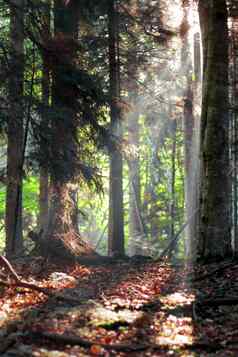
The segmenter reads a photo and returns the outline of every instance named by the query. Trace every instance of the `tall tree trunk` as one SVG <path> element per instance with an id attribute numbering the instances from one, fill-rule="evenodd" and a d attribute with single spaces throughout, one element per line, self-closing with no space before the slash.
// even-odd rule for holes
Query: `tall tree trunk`
<path id="1" fill-rule="evenodd" d="M 185 168 L 185 214 L 186 220 L 191 216 L 193 208 L 192 206 L 193 204 L 193 160 L 195 159 L 193 156 L 193 150 L 194 120 L 194 110 L 193 105 L 194 97 L 192 85 L 192 73 L 193 73 L 191 52 L 189 36 L 189 22 L 188 24 L 189 2 L 184 1 L 183 6 L 183 27 L 188 30 L 184 32 L 182 39 L 182 46 L 181 63 L 185 81 L 184 100 L 183 125 L 184 131 L 184 146 Z M 194 238 L 193 235 L 192 222 L 190 222 L 186 229 L 186 253 L 187 257 L 191 258 L 192 252 L 192 242 Z"/>
<path id="2" fill-rule="evenodd" d="M 40 183 L 39 192 L 39 227 L 41 231 L 46 227 L 48 218 L 49 192 L 49 177 L 48 168 L 42 166 L 40 169 L 40 178 L 39 185 Z M 50 71 L 45 59 L 43 55 L 42 64 L 42 99 L 43 105 L 47 108 L 50 103 Z M 48 41 L 50 37 L 50 1 L 45 8 L 44 20 L 45 31 L 45 35 Z M 49 118 L 43 113 L 47 112 L 43 110 L 42 123 L 43 128 L 47 123 Z"/>
<path id="3" fill-rule="evenodd" d="M 16 0 L 11 2 L 10 9 L 10 61 L 8 89 L 9 93 L 8 130 L 7 135 L 8 139 L 7 162 L 7 182 L 6 205 L 6 253 L 9 258 L 18 253 L 22 248 L 22 180 L 23 148 L 23 98 L 24 64 L 24 0 Z"/>
<path id="4" fill-rule="evenodd" d="M 128 121 L 128 139 L 129 143 L 134 149 L 132 154 L 128 161 L 129 165 L 129 178 L 130 182 L 129 203 L 129 229 L 130 255 L 143 254 L 143 241 L 144 232 L 143 225 L 141 217 L 141 201 L 140 182 L 139 161 L 139 157 L 136 151 L 139 147 L 139 114 L 136 110 L 136 97 L 131 99 L 133 110 L 130 116 L 129 114 Z"/>
<path id="5" fill-rule="evenodd" d="M 118 143 L 111 148 L 110 156 L 109 201 L 109 221 L 108 244 L 108 251 L 110 256 L 123 256 L 125 252 L 124 243 L 124 223 L 123 200 L 123 181 L 122 176 L 123 166 L 122 155 Z M 120 141 L 122 134 L 121 122 L 119 105 L 120 95 L 120 76 L 118 32 L 118 15 L 116 7 L 116 0 L 109 0 L 108 9 L 108 19 L 109 41 L 109 53 L 110 91 L 111 101 L 110 105 L 111 115 L 111 129 L 114 136 Z"/>
<path id="6" fill-rule="evenodd" d="M 54 5 L 54 25 L 55 33 L 52 48 L 55 48 L 54 60 L 52 72 L 52 104 L 58 118 L 53 118 L 51 125 L 52 134 L 51 151 L 52 158 L 51 163 L 51 199 L 48 220 L 48 226 L 42 238 L 48 242 L 48 247 L 51 251 L 62 258 L 71 258 L 77 255 L 84 255 L 92 254 L 93 250 L 84 243 L 79 237 L 75 228 L 75 204 L 72 194 L 76 186 L 76 180 L 78 176 L 78 147 L 76 142 L 77 138 L 77 112 L 78 108 L 77 93 L 73 81 L 68 80 L 73 77 L 73 73 L 76 63 L 76 45 L 75 41 L 78 36 L 78 27 L 79 5 L 77 0 L 73 0 L 67 3 L 63 0 L 55 0 Z M 62 50 L 59 56 L 59 50 Z"/>
<path id="7" fill-rule="evenodd" d="M 233 195 L 232 200 L 232 233 L 234 253 L 237 257 L 238 253 L 238 151 L 237 147 L 238 137 L 238 117 L 237 113 L 238 103 L 238 43 L 238 19 L 236 15 L 237 10 L 235 5 L 233 11 L 236 10 L 234 18 L 232 18 L 231 37 L 231 51 L 230 55 L 231 59 L 231 68 L 230 79 L 232 86 L 231 90 L 232 92 L 231 99 L 231 103 L 233 107 L 233 111 L 231 114 L 231 145 L 230 152 L 231 150 L 232 170 L 232 191 Z M 231 14 L 232 17 L 232 11 Z"/>
<path id="8" fill-rule="evenodd" d="M 127 58 L 128 65 L 127 82 L 127 87 L 129 103 L 131 108 L 131 112 L 128 116 L 128 141 L 131 148 L 131 153 L 128 159 L 129 175 L 129 180 L 130 184 L 129 189 L 129 255 L 143 254 L 143 251 L 144 227 L 143 226 L 141 214 L 141 197 L 140 174 L 139 146 L 140 132 L 139 117 L 140 115 L 139 110 L 137 74 L 138 70 L 137 65 L 137 58 L 135 48 L 129 48 Z M 130 27 L 130 31 L 134 30 L 135 26 L 134 24 Z M 132 1 L 130 5 L 134 5 Z"/>
<path id="9" fill-rule="evenodd" d="M 182 52 L 181 61 L 183 68 L 185 80 L 184 103 L 183 123 L 184 131 L 184 146 L 185 168 L 185 214 L 186 222 L 189 218 L 189 223 L 186 229 L 186 255 L 188 259 L 193 260 L 196 254 L 196 246 L 198 238 L 198 215 L 197 211 L 199 198 L 199 142 L 200 137 L 199 133 L 200 119 L 200 114 L 198 108 L 200 108 L 201 92 L 201 62 L 200 39 L 200 33 L 193 35 L 193 43 L 191 40 L 189 22 L 189 12 L 191 9 L 192 4 L 188 1 L 185 0 L 183 4 L 183 24 L 185 29 L 188 29 L 184 33 L 182 39 Z M 192 64 L 192 49 L 194 54 L 194 60 Z"/>
<path id="10" fill-rule="evenodd" d="M 193 93 L 191 87 L 191 83 L 189 82 L 184 103 L 184 114 L 183 118 L 184 128 L 184 140 L 185 172 L 185 214 L 186 220 L 192 215 L 193 211 L 193 198 L 194 194 L 193 189 L 194 189 L 193 174 L 193 159 L 197 160 L 193 156 L 193 134 L 194 126 L 193 103 Z M 194 235 L 193 222 L 190 222 L 186 230 L 186 254 L 189 259 L 191 259 L 193 254 L 193 242 L 195 238 Z"/>
<path id="11" fill-rule="evenodd" d="M 208 6 L 208 11 L 204 11 L 204 1 L 200 1 L 199 11 L 203 38 L 204 58 L 204 79 L 202 109 L 201 126 L 201 182 L 200 205 L 200 232 L 198 250 L 198 254 L 200 258 L 210 259 L 220 259 L 231 254 L 230 215 L 230 210 L 231 188 L 229 176 L 229 144 L 228 131 L 229 127 L 228 112 L 228 44 L 227 9 L 225 0 L 219 0 L 213 1 L 212 0 L 205 2 Z"/>

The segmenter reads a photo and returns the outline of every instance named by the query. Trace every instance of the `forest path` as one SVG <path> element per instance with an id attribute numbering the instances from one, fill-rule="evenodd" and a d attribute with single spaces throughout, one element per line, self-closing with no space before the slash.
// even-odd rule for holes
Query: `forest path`
<path id="1" fill-rule="evenodd" d="M 70 268 L 48 265 L 41 271 L 35 261 L 17 266 L 19 273 L 30 281 L 42 286 L 53 288 L 66 296 L 68 301 L 50 298 L 41 293 L 20 288 L 5 288 L 1 290 L 0 315 L 0 355 L 7 357 L 26 356 L 59 357 L 95 356 L 238 356 L 235 339 L 238 334 L 238 327 L 236 305 L 232 307 L 218 305 L 214 310 L 207 301 L 217 295 L 218 285 L 227 291 L 229 283 L 221 284 L 220 280 L 228 277 L 232 274 L 238 278 L 238 265 L 233 265 L 227 269 L 214 274 L 195 283 L 190 284 L 193 268 L 173 267 L 165 263 L 130 264 L 122 262 L 115 265 L 90 268 L 78 265 Z M 213 267 L 198 269 L 196 277 L 201 278 L 209 268 L 212 272 Z M 33 274 L 34 269 L 39 271 Z"/>

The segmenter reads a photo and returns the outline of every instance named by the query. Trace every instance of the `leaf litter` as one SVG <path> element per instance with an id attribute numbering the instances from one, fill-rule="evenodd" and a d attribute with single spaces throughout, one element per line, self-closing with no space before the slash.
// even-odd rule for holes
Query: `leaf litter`
<path id="1" fill-rule="evenodd" d="M 238 265 L 234 264 L 219 272 L 219 264 L 194 268 L 187 266 L 175 267 L 165 262 L 148 262 L 138 265 L 122 262 L 114 265 L 90 268 L 79 265 L 64 268 L 48 263 L 42 272 L 30 273 L 27 264 L 15 265 L 16 270 L 25 280 L 64 295 L 66 299 L 62 300 L 28 289 L 16 287 L 0 287 L 0 355 L 6 357 L 29 356 L 66 357 L 89 356 L 226 356 L 238 356 L 238 297 Z M 234 303 L 228 304 L 228 297 Z M 34 264 L 34 258 L 30 264 Z"/>

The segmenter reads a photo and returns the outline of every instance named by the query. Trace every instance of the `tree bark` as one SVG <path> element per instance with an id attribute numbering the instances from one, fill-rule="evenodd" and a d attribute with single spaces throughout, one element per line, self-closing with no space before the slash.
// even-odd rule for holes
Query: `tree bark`
<path id="1" fill-rule="evenodd" d="M 238 137 L 238 117 L 237 113 L 238 103 L 238 85 L 237 87 L 238 79 L 238 20 L 236 15 L 232 20 L 231 33 L 231 45 L 230 43 L 231 51 L 230 55 L 231 59 L 231 66 L 230 79 L 232 87 L 231 103 L 233 107 L 233 111 L 231 113 L 231 141 L 230 150 L 232 166 L 231 168 L 232 172 L 232 223 L 232 235 L 233 247 L 235 256 L 238 256 L 238 151 L 237 147 Z M 236 5 L 233 10 L 234 11 L 236 9 Z"/>
<path id="2" fill-rule="evenodd" d="M 115 143 L 111 149 L 110 156 L 109 198 L 109 220 L 108 243 L 108 252 L 110 256 L 122 256 L 125 254 L 124 241 L 124 223 L 123 200 L 123 181 L 122 177 L 123 165 L 122 154 L 119 147 L 122 134 L 121 122 L 119 105 L 120 95 L 120 69 L 118 43 L 118 15 L 116 7 L 116 0 L 109 0 L 108 9 L 108 20 L 109 42 L 109 63 L 110 85 L 110 94 L 111 98 L 110 102 L 111 120 L 111 131 L 118 143 Z"/>
<path id="3" fill-rule="evenodd" d="M 196 33 L 193 37 L 192 49 L 191 46 L 189 20 L 189 1 L 183 8 L 183 22 L 184 26 L 187 30 L 182 38 L 182 52 L 181 59 L 182 69 L 184 72 L 184 64 L 186 63 L 184 75 L 185 79 L 184 102 L 183 124 L 184 134 L 184 147 L 185 169 L 185 220 L 197 211 L 199 199 L 199 169 L 200 165 L 199 154 L 199 141 L 200 137 L 199 133 L 200 119 L 200 114 L 198 108 L 200 108 L 201 94 L 201 62 L 200 39 L 200 34 Z M 194 214 L 186 229 L 186 255 L 189 260 L 194 260 L 196 253 L 196 248 L 198 237 L 198 214 Z M 194 54 L 194 59 L 192 62 L 192 50 Z"/>
<path id="4" fill-rule="evenodd" d="M 75 224 L 75 203 L 71 193 L 76 189 L 78 174 L 77 115 L 78 109 L 77 88 L 74 87 L 73 76 L 77 55 L 76 50 L 77 46 L 76 41 L 78 37 L 78 28 L 79 6 L 77 1 L 73 0 L 66 4 L 65 0 L 55 0 L 54 5 L 54 26 L 55 32 L 52 47 L 56 49 L 53 54 L 52 81 L 52 105 L 58 117 L 52 119 L 50 130 L 52 134 L 50 153 L 51 157 L 51 195 L 48 219 L 48 224 L 42 238 L 47 241 L 43 255 L 50 254 L 59 258 L 71 260 L 75 257 L 81 255 L 94 255 L 93 249 L 89 246 L 79 237 Z"/>
<path id="5" fill-rule="evenodd" d="M 10 61 L 8 88 L 9 99 L 9 103 L 7 136 L 8 140 L 7 159 L 7 182 L 6 205 L 6 253 L 9 258 L 18 253 L 22 248 L 22 179 L 23 147 L 23 92 L 24 70 L 24 0 L 16 0 L 11 2 L 10 9 Z"/>
<path id="6" fill-rule="evenodd" d="M 141 215 L 141 196 L 140 173 L 139 147 L 140 131 L 139 118 L 140 114 L 139 110 L 138 91 L 137 75 L 138 70 L 137 59 L 135 48 L 128 48 L 127 65 L 128 69 L 127 78 L 127 87 L 129 103 L 131 111 L 128 115 L 128 142 L 131 149 L 128 159 L 129 177 L 130 186 L 129 187 L 129 255 L 139 255 L 143 253 L 144 230 Z M 130 27 L 130 31 L 134 31 L 134 24 Z M 134 5 L 132 1 L 130 5 Z"/>
<path id="7" fill-rule="evenodd" d="M 206 259 L 222 259 L 226 256 L 231 255 L 230 212 L 231 187 L 229 176 L 229 144 L 228 131 L 229 127 L 228 112 L 228 40 L 227 13 L 226 2 L 222 0 L 211 1 L 211 0 L 206 2 L 207 9 L 204 10 L 204 2 L 200 0 L 199 10 L 203 39 L 204 79 L 201 124 L 201 181 L 200 204 L 200 219 L 198 253 L 198 257 Z"/>
<path id="8" fill-rule="evenodd" d="M 40 169 L 40 178 L 39 185 L 40 183 L 39 192 L 39 227 L 41 231 L 46 227 L 48 218 L 49 200 L 49 176 L 48 167 L 43 167 L 43 165 Z M 45 59 L 43 55 L 42 62 L 42 84 L 41 82 L 42 90 L 42 99 L 43 105 L 47 108 L 50 104 L 50 71 Z M 45 9 L 45 14 L 44 18 L 45 18 L 44 24 L 45 28 L 45 35 L 47 39 L 49 39 L 51 30 L 50 29 L 50 4 L 46 4 L 49 5 Z M 44 113 L 47 111 L 43 111 L 43 115 L 41 119 L 43 128 L 47 124 L 48 118 Z M 44 149 L 42 147 L 42 152 Z"/>

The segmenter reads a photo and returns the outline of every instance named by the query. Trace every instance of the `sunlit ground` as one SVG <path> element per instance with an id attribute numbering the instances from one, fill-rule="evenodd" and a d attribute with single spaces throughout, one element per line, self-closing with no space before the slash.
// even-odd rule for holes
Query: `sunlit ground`
<path id="1" fill-rule="evenodd" d="M 31 264 L 16 267 L 19 274 L 28 277 L 26 281 L 50 288 L 53 293 L 60 292 L 66 298 L 74 298 L 74 303 L 50 298 L 40 293 L 20 288 L 1 288 L 0 313 L 0 355 L 7 356 L 63 357 L 96 355 L 108 357 L 113 353 L 117 356 L 149 356 L 217 356 L 222 357 L 237 356 L 237 313 L 237 299 L 234 306 L 217 306 L 206 305 L 206 299 L 220 298 L 229 296 L 233 297 L 238 295 L 238 264 L 228 265 L 229 269 L 225 270 L 221 276 L 212 274 L 212 278 L 200 279 L 218 267 L 215 263 L 213 267 L 200 267 L 195 276 L 200 276 L 197 283 L 193 278 L 194 274 L 190 267 L 184 268 L 180 266 L 177 270 L 168 264 L 149 263 L 141 265 L 120 264 L 108 267 L 88 268 L 79 265 L 70 269 L 51 265 L 44 266 L 44 272 L 33 274 L 33 265 L 37 261 L 33 259 Z M 79 343 L 55 343 L 55 336 L 80 338 Z M 82 348 L 81 340 L 87 343 L 88 348 Z M 195 281 L 192 287 L 188 281 Z M 116 352 L 111 352 L 116 348 L 111 346 L 117 346 Z M 50 335 L 45 338 L 44 333 Z"/>
<path id="2" fill-rule="evenodd" d="M 115 267 L 90 269 L 79 266 L 67 274 L 52 272 L 44 279 L 40 279 L 43 285 L 56 289 L 60 289 L 66 296 L 78 299 L 81 303 L 76 306 L 64 302 L 48 300 L 45 296 L 35 292 L 25 292 L 21 289 L 6 291 L 1 302 L 1 308 L 4 313 L 1 323 L 2 332 L 10 330 L 10 325 L 20 332 L 17 347 L 23 350 L 32 356 L 67 357 L 73 353 L 77 356 L 89 356 L 80 345 L 76 346 L 63 345 L 64 353 L 52 342 L 45 340 L 40 340 L 40 347 L 35 340 L 29 340 L 28 335 L 33 331 L 37 336 L 37 331 L 53 334 L 79 337 L 92 342 L 89 355 L 98 355 L 109 356 L 104 348 L 99 344 L 113 344 L 129 346 L 128 348 L 147 346 L 143 352 L 137 351 L 137 356 L 153 355 L 153 351 L 165 351 L 163 355 L 171 355 L 180 349 L 185 350 L 196 340 L 193 328 L 192 315 L 192 305 L 194 297 L 187 286 L 185 273 L 173 270 L 169 265 L 152 263 L 145 266 L 139 266 L 120 265 Z M 128 356 L 122 352 L 118 352 L 118 356 Z M 37 283 L 32 275 L 29 281 Z M 188 356 L 184 351 L 180 356 Z"/>
<path id="3" fill-rule="evenodd" d="M 194 334 L 193 327 L 192 316 L 187 317 L 181 316 L 177 316 L 172 312 L 175 308 L 179 315 L 179 310 L 192 310 L 192 302 L 195 300 L 194 295 L 181 291 L 162 297 L 161 300 L 164 306 L 162 308 L 162 314 L 167 315 L 161 325 L 159 320 L 155 320 L 155 328 L 158 327 L 158 333 L 155 339 L 155 343 L 163 345 L 175 345 L 192 344 L 194 341 Z M 167 313 L 170 309 L 172 313 Z"/>

